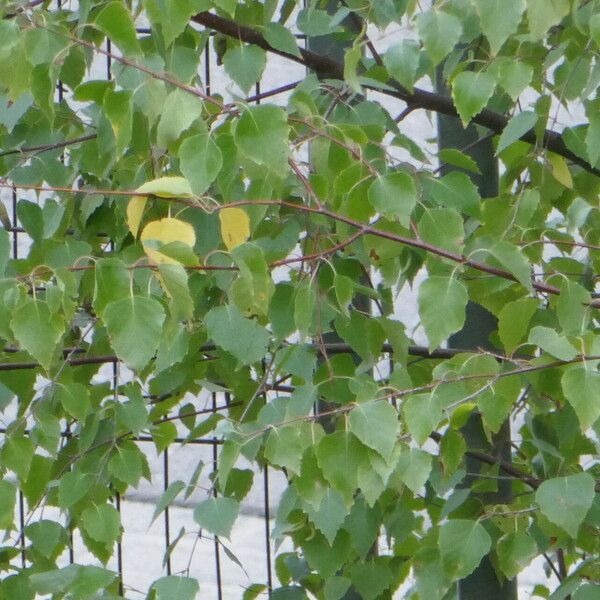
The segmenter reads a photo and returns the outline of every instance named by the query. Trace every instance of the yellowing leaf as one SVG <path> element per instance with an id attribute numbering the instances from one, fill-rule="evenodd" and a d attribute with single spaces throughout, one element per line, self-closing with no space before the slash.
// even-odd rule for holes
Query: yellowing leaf
<path id="1" fill-rule="evenodd" d="M 163 198 L 192 197 L 193 195 L 189 182 L 184 177 L 176 176 L 166 176 L 146 182 L 136 190 L 140 194 L 150 194 Z M 137 235 L 147 200 L 146 196 L 134 196 L 129 203 L 127 210 L 127 222 L 130 230 L 134 237 Z"/>
<path id="2" fill-rule="evenodd" d="M 152 194 L 156 196 L 165 198 L 182 197 L 192 197 L 193 195 L 189 182 L 184 177 L 176 176 L 166 176 L 146 182 L 136 190 L 138 193 Z"/>
<path id="3" fill-rule="evenodd" d="M 246 241 L 250 235 L 250 225 L 248 215 L 240 208 L 234 208 L 222 209 L 219 214 L 221 226 L 221 236 L 228 250 L 232 250 Z"/>
<path id="4" fill-rule="evenodd" d="M 130 230 L 133 236 L 136 237 L 138 232 L 144 209 L 146 204 L 147 198 L 142 196 L 134 196 L 130 201 L 127 207 L 127 222 Z"/>
<path id="5" fill-rule="evenodd" d="M 195 233 L 193 228 L 190 224 L 175 218 L 168 217 L 157 221 L 153 221 L 147 224 L 140 236 L 146 253 L 151 260 L 158 264 L 170 263 L 171 264 L 177 264 L 177 261 L 170 257 L 151 247 L 148 243 L 150 240 L 157 241 L 164 245 L 175 242 L 179 242 L 191 247 L 195 246 Z"/>
<path id="6" fill-rule="evenodd" d="M 569 189 L 573 189 L 573 179 L 567 164 L 563 157 L 552 153 L 548 153 L 548 160 L 551 166 L 552 174 L 556 180 Z"/>

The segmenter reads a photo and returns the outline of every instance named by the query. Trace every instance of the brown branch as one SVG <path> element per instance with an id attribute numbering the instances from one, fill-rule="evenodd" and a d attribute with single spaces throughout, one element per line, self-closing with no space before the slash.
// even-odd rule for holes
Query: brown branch
<path id="1" fill-rule="evenodd" d="M 399 243 L 406 246 L 422 250 L 428 253 L 445 258 L 462 265 L 514 282 L 518 282 L 517 278 L 511 272 L 476 261 L 433 245 L 417 238 L 409 238 L 370 226 L 322 207 L 313 207 L 282 200 L 257 200 L 245 200 L 232 202 L 212 207 L 216 211 L 226 208 L 252 205 L 273 206 L 283 206 L 309 213 L 318 214 L 346 224 L 360 230 L 364 233 Z M 28 185 L 18 186 L 24 189 L 31 189 L 41 191 L 55 191 L 69 193 L 76 193 L 101 194 L 117 196 L 153 196 L 153 194 L 139 194 L 134 191 L 110 190 L 79 190 L 66 187 L 56 187 Z M 560 291 L 558 287 L 535 281 L 531 282 L 533 289 L 546 294 L 559 295 Z M 160 198 L 164 200 L 179 203 L 194 208 L 207 209 L 192 198 Z M 0 183 L 0 187 L 13 188 L 14 184 Z M 589 305 L 600 308 L 600 303 L 593 302 Z M 81 267 L 81 271 L 90 267 Z M 208 269 L 203 266 L 198 269 Z"/>
<path id="2" fill-rule="evenodd" d="M 451 358 L 459 354 L 473 351 L 462 349 L 437 349 L 431 350 L 422 346 L 409 346 L 408 353 L 410 355 L 434 360 Z M 102 355 L 100 356 L 89 356 L 77 358 L 67 358 L 66 363 L 70 366 L 79 366 L 112 363 L 120 361 L 116 355 Z M 13 363 L 0 363 L 0 371 L 27 370 L 38 368 L 40 365 L 36 362 L 15 362 Z M 342 343 L 326 343 L 325 347 L 328 353 L 333 354 L 338 354 L 354 351 L 348 344 Z M 214 344 L 205 344 L 199 349 L 200 353 L 206 353 L 215 351 L 218 347 Z M 69 348 L 63 349 L 63 356 L 67 357 L 70 354 L 81 353 L 85 350 Z M 381 351 L 383 353 L 392 353 L 394 348 L 389 344 L 383 344 Z M 3 352 L 10 353 L 20 352 L 19 348 L 10 346 L 3 349 Z"/>
<path id="3" fill-rule="evenodd" d="M 309 50 L 299 48 L 300 56 L 281 51 L 269 45 L 262 34 L 256 30 L 209 12 L 202 12 L 192 17 L 194 22 L 228 36 L 257 46 L 303 65 L 319 74 L 323 74 L 330 78 L 344 79 L 344 66 L 329 57 L 319 55 Z M 459 116 L 451 98 L 444 95 L 416 88 L 411 92 L 402 87 L 397 81 L 391 79 L 386 83 L 395 90 L 384 89 L 370 86 L 365 87 L 399 99 L 414 107 L 428 110 L 454 117 Z M 600 177 L 600 169 L 595 167 L 568 149 L 561 135 L 555 131 L 546 130 L 542 139 L 543 147 L 568 159 L 590 173 Z M 473 122 L 483 126 L 498 134 L 502 133 L 510 119 L 504 115 L 488 109 L 485 109 L 473 118 Z M 530 130 L 519 139 L 535 146 L 538 141 L 534 131 Z"/>
<path id="4" fill-rule="evenodd" d="M 46 144 L 35 146 L 12 149 L 0 152 L 0 157 L 17 154 L 39 153 L 61 148 L 91 140 L 97 138 L 96 133 L 87 135 L 72 139 L 50 144 Z"/>
<path id="5" fill-rule="evenodd" d="M 492 455 L 476 450 L 467 450 L 465 454 L 471 458 L 490 466 L 498 466 L 501 471 L 507 475 L 514 477 L 522 481 L 528 485 L 533 489 L 537 489 L 543 481 L 538 478 L 532 476 L 513 466 L 512 464 Z M 442 435 L 437 432 L 432 432 L 429 437 L 439 444 L 442 439 Z"/>

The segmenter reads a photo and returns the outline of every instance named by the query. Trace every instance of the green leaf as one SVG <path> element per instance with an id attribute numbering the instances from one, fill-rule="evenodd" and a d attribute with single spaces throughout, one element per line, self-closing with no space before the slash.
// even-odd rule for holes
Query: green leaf
<path id="1" fill-rule="evenodd" d="M 537 490 L 535 496 L 535 501 L 539 506 L 542 513 L 552 522 L 564 530 L 572 537 L 576 537 L 578 530 L 593 502 L 595 495 L 595 480 L 589 473 L 579 473 L 574 475 L 550 479 L 543 482 Z"/>
<path id="2" fill-rule="evenodd" d="M 296 291 L 294 302 L 294 323 L 301 335 L 308 335 L 311 331 L 316 303 L 316 293 L 311 281 L 307 278 L 300 283 Z"/>
<path id="3" fill-rule="evenodd" d="M 86 495 L 90 489 L 93 483 L 88 476 L 83 475 L 80 471 L 71 471 L 64 474 L 60 480 L 58 492 L 58 506 L 63 509 L 67 509 L 74 505 Z"/>
<path id="4" fill-rule="evenodd" d="M 524 570 L 538 553 L 537 545 L 531 536 L 524 532 L 517 531 L 506 534 L 497 541 L 496 548 L 496 552 L 498 556 L 498 564 L 502 572 L 508 579 L 512 579 Z"/>
<path id="5" fill-rule="evenodd" d="M 314 37 L 331 34 L 333 29 L 332 18 L 326 11 L 312 8 L 303 8 L 298 14 L 296 23 L 298 28 L 304 33 L 310 37 Z"/>
<path id="6" fill-rule="evenodd" d="M 591 366 L 573 365 L 564 372 L 561 382 L 564 395 L 575 411 L 581 424 L 582 429 L 585 430 L 593 425 L 600 416 L 600 373 Z"/>
<path id="7" fill-rule="evenodd" d="M 239 269 L 239 277 L 233 283 L 229 292 L 239 308 L 248 314 L 267 315 L 271 298 L 274 292 L 274 286 L 269 268 L 268 268 L 263 250 L 254 243 L 242 243 L 231 251 L 235 262 Z"/>
<path id="8" fill-rule="evenodd" d="M 486 106 L 494 91 L 496 84 L 495 78 L 488 73 L 481 71 L 477 72 L 469 71 L 463 71 L 456 76 L 452 82 L 452 97 L 463 124 L 466 127 L 473 117 L 479 114 Z"/>
<path id="9" fill-rule="evenodd" d="M 429 178 L 422 179 L 422 184 L 426 193 L 431 196 L 440 205 L 455 209 L 470 216 L 479 217 L 481 212 L 480 205 L 481 199 L 477 188 L 467 174 L 454 171 L 439 179 Z"/>
<path id="10" fill-rule="evenodd" d="M 81 421 L 83 421 L 91 409 L 90 396 L 88 388 L 84 385 L 80 383 L 70 383 L 58 384 L 55 389 L 55 397 L 61 404 L 64 410 L 71 416 Z"/>
<path id="11" fill-rule="evenodd" d="M 192 190 L 196 195 L 200 195 L 206 192 L 219 173 L 223 163 L 221 151 L 214 141 L 205 125 L 202 133 L 186 138 L 181 145 L 178 152 L 181 171 L 185 177 L 189 180 Z"/>
<path id="12" fill-rule="evenodd" d="M 236 8 L 238 4 L 238 0 L 213 0 L 213 3 L 218 7 L 225 11 L 225 12 L 231 16 L 233 16 Z"/>
<path id="13" fill-rule="evenodd" d="M 151 587 L 155 592 L 156 596 L 156 600 L 195 600 L 199 591 L 199 585 L 197 580 L 189 577 L 179 576 L 165 576 L 155 581 Z"/>
<path id="14" fill-rule="evenodd" d="M 387 50 L 383 56 L 383 62 L 390 76 L 398 81 L 402 86 L 411 91 L 413 90 L 415 80 L 420 60 L 420 51 L 419 46 L 414 40 L 404 40 L 396 44 Z"/>
<path id="15" fill-rule="evenodd" d="M 543 350 L 560 360 L 569 361 L 573 359 L 578 353 L 575 347 L 565 338 L 561 336 L 553 329 L 541 326 L 536 326 L 531 329 L 529 336 L 529 343 L 537 345 Z"/>
<path id="16" fill-rule="evenodd" d="M 37 203 L 22 199 L 17 202 L 17 216 L 23 227 L 35 242 L 43 239 L 44 229 L 44 221 L 42 209 Z"/>
<path id="17" fill-rule="evenodd" d="M 95 268 L 95 284 L 93 304 L 94 309 L 97 315 L 102 316 L 104 309 L 110 302 L 124 298 L 130 294 L 131 276 L 124 262 L 117 258 L 102 258 L 96 261 Z"/>
<path id="18" fill-rule="evenodd" d="M 522 298 L 505 304 L 499 314 L 498 329 L 498 334 L 507 354 L 511 354 L 523 340 L 528 329 L 529 322 L 538 308 L 539 304 L 538 300 L 531 298 Z"/>
<path id="19" fill-rule="evenodd" d="M 497 68 L 496 75 L 499 85 L 508 93 L 512 100 L 516 102 L 521 93 L 527 88 L 531 81 L 533 76 L 533 69 L 530 65 L 518 60 L 509 60 L 499 63 Z"/>
<path id="20" fill-rule="evenodd" d="M 325 490 L 318 508 L 313 507 L 310 503 L 306 505 L 305 510 L 311 520 L 314 524 L 326 537 L 330 545 L 333 545 L 336 536 L 346 517 L 347 510 L 342 495 L 333 489 L 330 488 Z"/>
<path id="21" fill-rule="evenodd" d="M 299 427 L 286 427 L 282 428 L 275 428 L 270 431 L 264 449 L 265 458 L 273 465 L 286 468 L 291 473 L 299 473 L 301 468 L 301 462 L 303 453 L 313 442 L 312 433 L 309 428 Z"/>
<path id="22" fill-rule="evenodd" d="M 263 49 L 253 45 L 241 45 L 227 50 L 223 59 L 224 66 L 227 73 L 246 95 L 252 86 L 261 78 L 264 69 L 266 65 L 266 54 Z"/>
<path id="23" fill-rule="evenodd" d="M 165 176 L 148 181 L 139 187 L 136 191 L 140 193 L 148 194 L 152 194 L 158 197 L 164 198 L 193 197 L 193 192 L 188 181 L 184 177 L 174 176 Z"/>
<path id="24" fill-rule="evenodd" d="M 117 446 L 108 463 L 108 470 L 111 475 L 130 486 L 137 487 L 147 465 L 145 456 L 135 444 L 130 442 L 125 442 Z"/>
<path id="25" fill-rule="evenodd" d="M 571 7 L 571 0 L 526 0 L 529 26 L 531 33 L 536 37 L 541 39 L 551 27 L 560 23 L 565 16 L 569 14 Z"/>
<path id="26" fill-rule="evenodd" d="M 410 226 L 410 218 L 417 201 L 417 190 L 413 179 L 408 173 L 402 172 L 395 172 L 375 179 L 369 188 L 368 195 L 369 201 L 378 212 L 388 216 L 397 216 L 402 225 L 406 227 Z"/>
<path id="27" fill-rule="evenodd" d="M 190 321 L 193 315 L 194 305 L 191 296 L 188 283 L 188 274 L 182 265 L 178 264 L 160 264 L 158 267 L 158 276 L 162 286 L 170 298 L 170 311 L 172 319 Z"/>
<path id="28" fill-rule="evenodd" d="M 364 494 L 360 494 L 355 497 L 350 513 L 346 517 L 343 528 L 350 533 L 354 547 L 357 551 L 361 559 L 364 560 L 371 550 L 380 532 L 381 515 L 378 506 L 372 507 L 368 506 L 365 499 Z"/>
<path id="29" fill-rule="evenodd" d="M 32 298 L 20 306 L 14 311 L 11 321 L 11 327 L 15 338 L 24 349 L 36 359 L 45 370 L 49 369 L 58 343 L 64 332 L 64 323 L 62 318 L 58 313 L 51 314 L 46 302 Z"/>
<path id="30" fill-rule="evenodd" d="M 590 311 L 588 305 L 591 301 L 591 297 L 590 292 L 581 285 L 566 278 L 564 278 L 560 286 L 560 293 L 556 305 L 557 316 L 560 324 L 565 334 L 570 335 L 581 335 L 585 330 L 589 322 L 590 316 Z"/>
<path id="31" fill-rule="evenodd" d="M 285 112 L 280 108 L 273 105 L 259 105 L 261 106 L 250 107 L 244 110 L 235 128 L 234 137 L 235 143 L 238 149 L 245 157 L 262 166 L 278 177 L 284 177 L 288 170 L 287 162 L 289 153 L 288 135 L 289 129 Z"/>
<path id="32" fill-rule="evenodd" d="M 164 148 L 168 147 L 172 142 L 177 141 L 183 132 L 190 128 L 193 123 L 202 113 L 202 104 L 200 99 L 187 92 L 179 88 L 175 88 L 167 97 L 162 108 L 162 115 L 159 122 L 156 136 L 156 140 L 159 147 Z"/>
<path id="33" fill-rule="evenodd" d="M 538 115 L 532 111 L 524 111 L 514 116 L 508 123 L 501 135 L 496 150 L 496 154 L 498 154 L 515 142 L 534 127 L 538 119 Z"/>
<path id="34" fill-rule="evenodd" d="M 185 483 L 182 481 L 172 481 L 156 503 L 156 506 L 152 515 L 152 519 L 151 523 L 154 523 L 159 516 L 177 497 L 181 491 L 185 489 Z"/>
<path id="35" fill-rule="evenodd" d="M 249 365 L 255 363 L 265 356 L 270 337 L 268 331 L 252 319 L 245 318 L 234 305 L 215 307 L 209 311 L 205 317 L 205 322 L 209 336 L 216 344 L 237 358 L 242 365 Z"/>
<path id="36" fill-rule="evenodd" d="M 353 434 L 341 431 L 322 437 L 315 450 L 318 464 L 325 478 L 333 488 L 342 494 L 346 503 L 351 502 L 354 493 L 358 486 L 358 473 L 360 465 L 366 456 L 366 449 Z"/>
<path id="37" fill-rule="evenodd" d="M 589 583 L 584 583 L 572 596 L 572 600 L 596 600 L 600 595 L 600 585 Z"/>
<path id="38" fill-rule="evenodd" d="M 475 160 L 463 152 L 454 148 L 444 148 L 439 150 L 438 154 L 440 163 L 443 163 L 459 167 L 461 169 L 467 170 L 477 174 L 481 174 L 480 169 Z"/>
<path id="39" fill-rule="evenodd" d="M 6 438 L 1 452 L 2 462 L 3 466 L 13 471 L 21 481 L 26 480 L 29 472 L 34 452 L 34 447 L 32 441 L 26 436 L 20 436 L 15 434 Z"/>
<path id="40" fill-rule="evenodd" d="M 113 349 L 117 355 L 124 363 L 136 370 L 142 370 L 154 355 L 158 346 L 160 335 L 165 317 L 165 313 L 161 304 L 152 298 L 135 295 L 114 301 L 106 305 L 103 316 Z"/>
<path id="41" fill-rule="evenodd" d="M 468 300 L 468 294 L 464 285 L 457 280 L 450 277 L 436 276 L 431 276 L 420 285 L 418 298 L 419 312 L 429 343 L 430 349 L 435 349 L 451 335 L 461 329 L 465 321 L 465 311 Z"/>
<path id="42" fill-rule="evenodd" d="M 463 219 L 457 211 L 453 209 L 441 208 L 438 209 L 434 208 L 425 211 L 418 225 L 419 237 L 424 241 L 437 247 L 456 253 L 461 254 L 463 250 L 465 234 L 464 228 Z"/>
<path id="43" fill-rule="evenodd" d="M 596 45 L 600 46 L 600 14 L 595 14 L 591 17 L 589 27 L 590 25 L 590 33 L 593 40 L 595 41 Z"/>
<path id="44" fill-rule="evenodd" d="M 407 428 L 417 443 L 422 445 L 427 440 L 431 432 L 437 428 L 442 417 L 442 407 L 438 396 L 434 393 L 413 394 L 403 403 L 402 410 L 406 423 Z"/>
<path id="45" fill-rule="evenodd" d="M 589 102 L 586 107 L 586 114 L 589 120 L 589 126 L 586 133 L 585 140 L 585 146 L 590 162 L 593 166 L 597 166 L 600 160 L 600 118 L 598 102 Z M 600 23 L 600 13 L 598 16 Z"/>
<path id="46" fill-rule="evenodd" d="M 420 14 L 417 18 L 417 26 L 418 32 L 431 59 L 434 66 L 436 66 L 446 58 L 458 42 L 463 30 L 460 19 L 453 15 L 435 9 L 431 9 L 426 12 Z"/>
<path id="47" fill-rule="evenodd" d="M 14 484 L 4 479 L 0 481 L 0 529 L 5 530 L 11 530 L 14 526 L 14 515 L 16 499 L 16 488 Z"/>
<path id="48" fill-rule="evenodd" d="M 376 400 L 359 404 L 351 411 L 349 419 L 350 431 L 366 446 L 371 448 L 377 452 L 386 460 L 390 460 L 394 448 L 396 444 L 400 429 L 397 412 L 388 402 Z"/>
<path id="49" fill-rule="evenodd" d="M 396 472 L 404 484 L 415 494 L 420 493 L 428 479 L 431 471 L 432 458 L 430 454 L 417 448 L 403 447 L 396 468 Z"/>
<path id="50" fill-rule="evenodd" d="M 508 38 L 516 32 L 520 23 L 524 8 L 523 0 L 474 0 L 475 5 L 479 14 L 482 29 L 490 44 L 492 54 L 497 54 Z"/>
<path id="51" fill-rule="evenodd" d="M 264 36 L 267 42 L 274 48 L 280 51 L 290 54 L 294 56 L 301 57 L 301 54 L 295 37 L 291 31 L 286 27 L 279 23 L 271 22 L 266 25 L 264 29 Z"/>
<path id="52" fill-rule="evenodd" d="M 385 591 L 392 583 L 396 576 L 389 563 L 384 562 L 385 558 L 375 558 L 362 563 L 358 562 L 353 565 L 350 570 L 353 585 L 360 595 L 360 598 L 366 600 L 374 600 L 381 597 Z"/>
<path id="53" fill-rule="evenodd" d="M 348 49 L 344 52 L 344 79 L 351 90 L 358 94 L 362 93 L 358 75 L 359 67 L 363 54 L 361 45 L 355 43 Z"/>
<path id="54" fill-rule="evenodd" d="M 324 600 L 340 600 L 345 597 L 345 595 L 349 588 L 352 582 L 347 577 L 335 576 L 326 580 L 324 588 Z"/>
<path id="55" fill-rule="evenodd" d="M 112 546 L 120 536 L 121 525 L 119 512 L 110 504 L 101 504 L 103 505 L 89 507 L 84 510 L 81 517 L 82 521 L 82 526 L 86 533 L 94 540 L 100 543 Z"/>
<path id="56" fill-rule="evenodd" d="M 439 536 L 439 546 L 446 572 L 454 579 L 462 579 L 471 574 L 491 548 L 491 538 L 483 526 L 477 521 L 458 519 L 449 521 L 440 527 Z"/>
<path id="57" fill-rule="evenodd" d="M 189 23 L 192 16 L 202 11 L 210 9 L 211 5 L 210 0 L 179 0 L 176 2 L 163 2 L 160 0 L 144 0 L 144 5 L 148 18 L 152 24 L 160 26 L 162 35 L 166 46 L 170 46 L 173 41 L 183 32 Z"/>
<path id="58" fill-rule="evenodd" d="M 205 530 L 215 535 L 229 538 L 234 523 L 238 515 L 239 509 L 239 502 L 231 498 L 221 497 L 207 499 L 198 504 L 194 510 L 194 520 Z"/>
<path id="59" fill-rule="evenodd" d="M 106 115 L 111 123 L 116 145 L 116 151 L 118 156 L 122 155 L 128 146 L 132 138 L 133 118 L 132 94 L 128 91 L 115 91 L 108 89 L 105 94 L 104 99 L 104 107 Z"/>
<path id="60" fill-rule="evenodd" d="M 106 590 L 111 583 L 116 579 L 117 575 L 111 571 L 95 566 L 85 566 L 73 564 L 58 570 L 53 570 L 32 574 L 30 580 L 32 588 L 40 594 L 57 594 L 64 595 L 67 591 L 73 600 L 86 600 L 96 595 L 99 590 Z"/>
<path id="61" fill-rule="evenodd" d="M 107 4 L 97 16 L 95 23 L 101 31 L 117 45 L 124 55 L 139 55 L 141 51 L 132 17 L 130 13 L 125 7 L 122 2 L 116 0 Z"/>
<path id="62" fill-rule="evenodd" d="M 50 559 L 56 551 L 60 552 L 69 541 L 68 531 L 58 523 L 47 519 L 42 519 L 28 525 L 25 529 L 25 533 L 28 539 L 30 539 L 35 549 L 48 559 Z"/>
<path id="63" fill-rule="evenodd" d="M 531 278 L 531 268 L 529 262 L 518 247 L 504 240 L 498 240 L 493 242 L 487 250 L 500 264 L 502 268 L 510 272 L 521 285 L 531 292 L 533 290 Z"/>

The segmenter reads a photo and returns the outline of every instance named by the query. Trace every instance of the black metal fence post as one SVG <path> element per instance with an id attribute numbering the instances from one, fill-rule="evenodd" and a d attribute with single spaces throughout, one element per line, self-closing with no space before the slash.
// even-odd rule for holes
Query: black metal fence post
<path id="1" fill-rule="evenodd" d="M 438 114 L 438 145 L 440 149 L 453 148 L 461 150 L 475 161 L 482 174 L 471 176 L 482 198 L 497 196 L 499 185 L 498 166 L 491 137 L 482 137 L 475 126 L 463 128 L 458 118 Z M 489 558 L 485 557 L 477 569 L 467 578 L 458 583 L 458 600 L 518 600 L 517 580 L 500 582 Z M 479 304 L 469 302 L 467 308 L 466 321 L 462 330 L 450 338 L 448 347 L 471 349 L 490 348 L 489 336 L 497 327 L 496 318 Z M 475 448 L 500 457 L 505 461 L 510 461 L 510 422 L 506 422 L 490 445 L 484 434 L 481 419 L 478 414 L 473 414 L 463 429 L 465 440 L 469 448 Z M 511 482 L 499 480 L 497 494 L 485 496 L 485 502 L 508 503 L 511 497 Z M 467 458 L 467 472 L 476 474 L 481 467 L 478 462 Z M 470 487 L 476 479 L 476 475 L 469 475 L 463 482 L 464 487 Z M 439 69 L 437 87 L 440 92 L 446 90 Z M 453 167 L 443 166 L 441 173 L 451 171 Z"/>

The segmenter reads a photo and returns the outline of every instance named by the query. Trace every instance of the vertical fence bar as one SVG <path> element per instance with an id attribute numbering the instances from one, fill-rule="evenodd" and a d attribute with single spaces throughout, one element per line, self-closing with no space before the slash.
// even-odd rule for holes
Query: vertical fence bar
<path id="1" fill-rule="evenodd" d="M 171 575 L 172 569 L 170 551 L 170 513 L 169 506 L 167 505 L 164 512 L 165 540 L 166 564 L 167 575 Z M 169 474 L 169 461 L 168 448 L 165 448 L 163 455 L 163 488 L 165 492 L 168 488 L 170 479 Z"/>
<path id="2" fill-rule="evenodd" d="M 120 537 L 117 543 L 117 569 L 119 581 L 118 586 L 120 595 L 123 595 L 123 561 L 122 540 Z M 112 374 L 113 396 L 116 404 L 118 401 L 119 379 L 119 365 L 118 361 L 112 361 Z M 121 522 L 121 498 L 118 492 L 115 495 L 115 507 L 119 514 L 119 519 Z"/>
<path id="3" fill-rule="evenodd" d="M 218 537 L 215 535 L 214 540 L 215 562 L 217 586 L 217 596 L 218 600 L 222 600 L 222 580 L 221 569 L 220 550 Z M 216 474 L 217 469 L 218 451 L 218 447 L 217 438 L 213 437 L 212 442 L 212 469 L 213 475 Z M 215 392 L 212 392 L 212 408 L 216 413 L 217 405 L 217 397 Z M 216 486 L 213 490 L 213 495 L 217 496 Z"/>
<path id="4" fill-rule="evenodd" d="M 22 491 L 19 491 L 19 517 L 20 533 L 21 559 L 22 568 L 26 568 L 26 546 L 24 529 L 25 527 L 25 509 L 24 496 Z"/>
<path id="5" fill-rule="evenodd" d="M 18 198 L 17 189 L 14 185 L 11 189 L 11 213 L 13 230 L 12 231 L 12 251 L 14 260 L 18 258 L 18 235 L 17 198 Z M 20 489 L 18 494 L 19 512 L 19 524 L 20 528 L 19 543 L 21 550 L 20 554 L 22 567 L 26 568 L 26 554 L 25 549 L 26 545 L 24 529 L 25 525 L 25 505 L 23 493 Z"/>
<path id="6" fill-rule="evenodd" d="M 273 587 L 271 554 L 270 533 L 270 513 L 269 490 L 269 472 L 268 465 L 265 465 L 263 473 L 264 493 L 264 513 L 265 535 L 265 545 L 266 559 L 268 593 L 270 597 Z"/>
<path id="7" fill-rule="evenodd" d="M 482 198 L 497 196 L 499 189 L 499 172 L 493 144 L 491 138 L 483 138 L 475 126 L 471 125 L 464 129 L 457 118 L 438 114 L 438 145 L 440 149 L 451 148 L 462 150 L 475 161 L 481 172 L 480 176 L 471 176 Z M 487 555 L 472 574 L 458 583 L 458 600 L 518 600 L 517 579 L 503 583 L 499 581 L 490 559 Z M 462 330 L 450 338 L 448 347 L 463 348 L 490 348 L 489 336 L 497 327 L 497 319 L 479 304 L 468 302 L 465 325 Z M 509 462 L 511 458 L 510 441 L 510 423 L 506 422 L 491 444 L 486 440 L 480 415 L 474 413 L 462 430 L 468 447 L 488 452 Z M 496 494 L 487 494 L 479 497 L 486 503 L 509 503 L 511 498 L 511 481 L 498 481 L 498 490 Z M 438 69 L 436 87 L 439 92 L 447 93 L 442 70 Z M 467 458 L 466 462 L 468 472 L 476 474 L 482 466 L 476 461 Z M 462 483 L 462 487 L 471 487 L 477 479 L 477 475 L 468 475 Z M 441 170 L 442 174 L 457 169 L 445 165 Z"/>
<path id="8" fill-rule="evenodd" d="M 263 472 L 264 515 L 265 549 L 265 555 L 267 575 L 267 584 L 268 594 L 270 598 L 273 588 L 272 566 L 271 555 L 270 530 L 270 512 L 269 489 L 269 472 L 268 465 L 265 464 Z M 261 87 L 260 82 L 257 82 L 255 86 L 255 92 L 256 96 L 260 96 L 261 92 Z M 267 368 L 264 359 L 262 363 L 263 369 Z M 260 98 L 258 98 L 255 103 L 260 105 L 261 101 Z"/>

